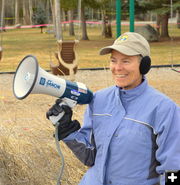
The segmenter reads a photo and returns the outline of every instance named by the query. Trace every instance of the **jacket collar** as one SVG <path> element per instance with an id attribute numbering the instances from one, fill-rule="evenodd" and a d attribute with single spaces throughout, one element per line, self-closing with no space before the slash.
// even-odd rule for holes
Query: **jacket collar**
<path id="1" fill-rule="evenodd" d="M 145 90 L 148 84 L 147 85 L 147 81 L 145 77 L 143 77 L 143 80 L 141 84 L 134 88 L 133 89 L 125 90 L 119 87 L 117 87 L 119 91 L 119 95 L 122 102 L 132 101 L 134 99 L 142 94 Z"/>

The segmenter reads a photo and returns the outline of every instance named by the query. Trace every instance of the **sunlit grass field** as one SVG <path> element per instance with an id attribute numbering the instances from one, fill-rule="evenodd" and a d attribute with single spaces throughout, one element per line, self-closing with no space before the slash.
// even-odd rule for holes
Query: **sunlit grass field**
<path id="1" fill-rule="evenodd" d="M 18 64 L 25 56 L 31 54 L 37 57 L 39 63 L 41 67 L 48 70 L 50 61 L 56 64 L 57 62 L 54 53 L 58 51 L 57 43 L 54 34 L 46 33 L 52 29 L 48 27 L 43 29 L 44 33 L 40 33 L 40 28 L 24 29 L 14 29 L 8 30 L 0 34 L 2 40 L 3 54 L 3 58 L 0 63 L 0 72 L 15 71 Z M 99 50 L 103 47 L 113 43 L 113 41 L 116 37 L 116 29 L 117 28 L 113 27 L 113 38 L 109 39 L 105 39 L 101 34 L 102 29 L 99 25 L 93 26 L 88 25 L 88 33 L 89 41 L 80 41 L 76 48 L 78 60 L 78 68 L 89 68 L 104 67 L 108 67 L 108 56 L 99 56 Z M 150 43 L 151 47 L 151 51 L 152 65 L 175 64 L 180 64 L 180 29 L 176 28 L 176 25 L 170 25 L 169 30 L 170 35 L 173 39 L 168 41 L 154 42 Z M 76 32 L 76 36 L 72 37 L 68 37 L 68 27 L 63 32 L 63 40 L 69 40 L 80 39 L 80 31 L 77 27 Z M 129 27 L 127 26 L 122 26 L 121 33 L 128 31 Z"/>

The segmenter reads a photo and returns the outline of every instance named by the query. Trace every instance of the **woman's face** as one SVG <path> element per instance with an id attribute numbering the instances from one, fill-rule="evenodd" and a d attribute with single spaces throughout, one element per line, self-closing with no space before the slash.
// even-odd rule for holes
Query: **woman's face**
<path id="1" fill-rule="evenodd" d="M 128 56 L 121 53 L 115 50 L 112 50 L 111 56 L 110 59 L 110 68 L 112 72 L 113 77 L 116 85 L 126 90 L 134 88 L 140 84 L 142 80 L 142 73 L 141 75 L 139 70 L 140 62 L 140 56 Z"/>

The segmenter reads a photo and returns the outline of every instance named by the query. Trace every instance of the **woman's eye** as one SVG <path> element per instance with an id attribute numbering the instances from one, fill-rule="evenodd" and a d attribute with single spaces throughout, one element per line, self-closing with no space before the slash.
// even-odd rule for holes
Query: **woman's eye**
<path id="1" fill-rule="evenodd" d="M 110 59 L 110 62 L 115 63 L 116 61 L 114 59 Z"/>
<path id="2" fill-rule="evenodd" d="M 130 63 L 130 61 L 128 60 L 124 60 L 123 63 Z"/>

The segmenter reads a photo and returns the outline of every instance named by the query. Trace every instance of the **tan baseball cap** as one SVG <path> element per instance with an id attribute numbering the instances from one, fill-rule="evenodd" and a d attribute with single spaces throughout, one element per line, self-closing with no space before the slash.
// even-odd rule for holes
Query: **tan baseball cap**
<path id="1" fill-rule="evenodd" d="M 123 34 L 114 41 L 113 45 L 105 47 L 100 50 L 100 55 L 103 55 L 108 54 L 112 52 L 112 50 L 115 50 L 126 55 L 130 56 L 139 55 L 146 56 L 150 56 L 150 47 L 148 41 L 141 35 L 137 33 L 133 32 L 127 32 Z"/>

